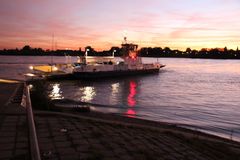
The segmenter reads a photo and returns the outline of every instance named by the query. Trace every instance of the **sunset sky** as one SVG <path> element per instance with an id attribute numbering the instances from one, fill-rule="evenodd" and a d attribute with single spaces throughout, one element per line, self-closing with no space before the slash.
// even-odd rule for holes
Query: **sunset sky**
<path id="1" fill-rule="evenodd" d="M 167 46 L 173 49 L 177 49 L 184 50 L 188 47 L 195 49 L 205 48 L 226 47 L 236 49 L 240 44 L 240 0 L 0 0 L 0 49 L 7 48 L 21 48 L 28 43 L 32 47 L 40 47 L 46 49 L 52 49 L 52 36 L 54 33 L 54 48 L 61 49 L 67 48 L 72 49 L 84 48 L 85 46 L 90 45 L 97 50 L 110 49 L 111 46 L 119 46 L 122 42 L 123 37 L 127 36 L 130 42 L 138 43 L 142 47 L 154 47 L 158 46 L 163 48 Z"/>

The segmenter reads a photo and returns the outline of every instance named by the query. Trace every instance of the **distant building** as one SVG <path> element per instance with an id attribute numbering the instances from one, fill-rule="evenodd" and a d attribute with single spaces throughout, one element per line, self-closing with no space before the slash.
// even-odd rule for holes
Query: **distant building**
<path id="1" fill-rule="evenodd" d="M 201 51 L 206 51 L 217 50 L 221 52 L 224 52 L 225 48 L 202 48 Z"/>

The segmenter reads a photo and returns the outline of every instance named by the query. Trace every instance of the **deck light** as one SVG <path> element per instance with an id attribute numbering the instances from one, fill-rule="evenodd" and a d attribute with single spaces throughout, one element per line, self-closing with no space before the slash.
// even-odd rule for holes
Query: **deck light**
<path id="1" fill-rule="evenodd" d="M 53 71 L 57 71 L 59 69 L 55 66 L 53 66 L 52 69 Z"/>

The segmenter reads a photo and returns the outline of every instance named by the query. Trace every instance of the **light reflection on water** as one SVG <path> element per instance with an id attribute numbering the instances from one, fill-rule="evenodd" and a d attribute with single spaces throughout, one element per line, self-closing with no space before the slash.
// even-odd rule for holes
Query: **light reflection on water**
<path id="1" fill-rule="evenodd" d="M 137 85 L 136 82 L 132 81 L 130 81 L 129 88 L 128 100 L 128 104 L 130 107 L 134 107 L 136 104 L 135 95 L 137 94 L 136 89 Z"/>
<path id="2" fill-rule="evenodd" d="M 119 85 L 121 84 L 117 83 L 115 83 L 111 85 L 112 87 L 112 95 L 114 95 L 118 93 L 119 91 Z"/>
<path id="3" fill-rule="evenodd" d="M 128 109 L 126 113 L 127 116 L 133 118 L 136 116 L 136 112 L 133 107 L 136 105 L 136 101 L 135 97 L 137 93 L 136 87 L 137 89 L 137 83 L 134 81 L 130 81 L 129 86 L 129 92 L 127 100 L 128 100 L 128 106 L 132 107 Z"/>
<path id="4" fill-rule="evenodd" d="M 51 87 L 52 85 L 51 90 L 49 94 L 49 97 L 53 100 L 59 99 L 63 99 L 64 98 L 62 94 L 61 87 L 60 89 L 60 84 L 58 83 L 54 83 L 56 84 L 52 84 Z"/>
<path id="5" fill-rule="evenodd" d="M 82 92 L 81 98 L 80 96 L 79 98 L 80 100 L 84 102 L 90 102 L 94 97 L 96 95 L 94 87 L 87 86 L 79 89 L 81 95 Z"/>

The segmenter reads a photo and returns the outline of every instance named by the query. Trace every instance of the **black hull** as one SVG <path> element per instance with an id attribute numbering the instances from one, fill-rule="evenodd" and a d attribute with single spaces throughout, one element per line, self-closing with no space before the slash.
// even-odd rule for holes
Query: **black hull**
<path id="1" fill-rule="evenodd" d="M 157 69 L 140 70 L 134 70 L 118 71 L 113 71 L 97 72 L 74 72 L 72 76 L 77 79 L 88 79 L 105 78 L 111 78 L 127 76 L 132 76 L 136 75 L 147 74 L 158 73 L 159 71 L 159 69 L 155 68 Z"/>
<path id="2" fill-rule="evenodd" d="M 59 75 L 50 75 L 46 76 L 46 79 L 49 80 L 73 80 L 74 79 L 73 74 L 63 74 Z"/>

